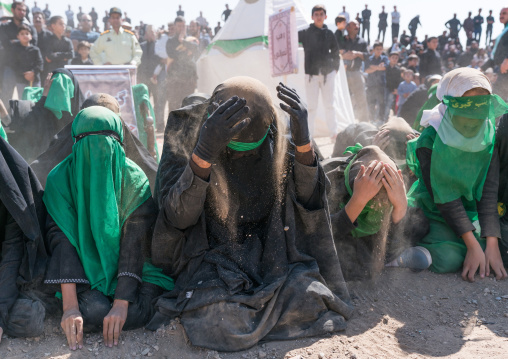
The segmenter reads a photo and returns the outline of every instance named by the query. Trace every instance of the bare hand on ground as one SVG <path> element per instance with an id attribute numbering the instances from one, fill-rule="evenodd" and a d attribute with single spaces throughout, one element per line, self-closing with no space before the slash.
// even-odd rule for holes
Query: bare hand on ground
<path id="1" fill-rule="evenodd" d="M 70 349 L 72 350 L 81 349 L 83 346 L 83 319 L 79 309 L 72 308 L 64 312 L 61 321 L 61 325 L 65 333 L 68 343 Z"/>
<path id="2" fill-rule="evenodd" d="M 127 318 L 128 308 L 128 302 L 124 300 L 120 300 L 116 299 L 108 315 L 104 318 L 103 325 L 103 334 L 105 346 L 113 347 L 118 345 L 118 343 L 122 329 L 125 323 Z"/>
<path id="3" fill-rule="evenodd" d="M 481 279 L 485 277 L 485 255 L 479 243 L 474 239 L 476 242 L 475 244 L 468 248 L 465 259 L 463 265 L 462 278 L 474 283 L 476 271 L 479 269 Z M 473 236 L 472 232 L 468 232 Z"/>
<path id="4" fill-rule="evenodd" d="M 490 269 L 492 268 L 493 271 L 497 280 L 505 279 L 507 277 L 507 273 L 504 267 L 499 248 L 498 242 L 498 238 L 494 237 L 487 237 L 487 245 L 484 253 L 485 255 L 485 272 L 486 276 L 490 276 Z"/>

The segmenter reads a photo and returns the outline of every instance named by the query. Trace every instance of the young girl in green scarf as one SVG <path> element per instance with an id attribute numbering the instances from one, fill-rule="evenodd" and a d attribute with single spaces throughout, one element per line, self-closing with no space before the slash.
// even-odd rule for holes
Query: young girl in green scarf
<path id="1" fill-rule="evenodd" d="M 480 277 L 489 276 L 491 267 L 497 279 L 504 279 L 507 275 L 502 263 L 498 243 L 500 232 L 497 204 L 497 195 L 499 176 L 499 162 L 497 153 L 494 149 L 495 139 L 495 118 L 508 111 L 508 105 L 496 95 L 492 95 L 492 87 L 487 77 L 478 70 L 467 68 L 460 68 L 447 73 L 440 82 L 437 91 L 437 98 L 443 102 L 431 110 L 424 111 L 421 123 L 426 128 L 418 139 L 408 142 L 408 164 L 418 179 L 408 194 L 410 206 L 421 208 L 430 222 L 430 232 L 421 239 L 420 245 L 428 249 L 432 257 L 431 270 L 438 273 L 454 272 L 462 268 L 462 276 L 464 280 L 474 281 L 475 273 L 479 270 Z"/>
<path id="2" fill-rule="evenodd" d="M 164 290 L 172 289 L 173 281 L 147 260 L 153 224 L 157 214 L 157 208 L 152 199 L 148 179 L 142 170 L 132 161 L 126 157 L 123 147 L 123 131 L 121 118 L 109 109 L 99 106 L 91 106 L 79 112 L 72 124 L 72 135 L 75 140 L 71 154 L 49 173 L 43 199 L 50 216 L 47 227 L 49 246 L 53 256 L 44 283 L 60 285 L 64 312 L 61 323 L 71 349 L 83 348 L 83 331 L 103 331 L 105 345 L 111 347 L 117 344 L 122 329 L 134 329 L 145 325 L 152 315 L 151 301 Z"/>

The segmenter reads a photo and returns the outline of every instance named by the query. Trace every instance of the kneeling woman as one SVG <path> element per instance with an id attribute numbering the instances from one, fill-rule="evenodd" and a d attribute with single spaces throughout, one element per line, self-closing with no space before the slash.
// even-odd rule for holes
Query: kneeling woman
<path id="1" fill-rule="evenodd" d="M 497 151 L 494 151 L 495 133 L 495 118 L 508 110 L 508 105 L 497 96 L 491 94 L 492 88 L 488 78 L 476 69 L 461 68 L 447 73 L 440 82 L 437 91 L 437 98 L 443 102 L 431 110 L 424 112 L 421 124 L 426 127 L 418 139 L 408 143 L 408 163 L 418 178 L 408 195 L 410 205 L 422 208 L 426 216 L 430 221 L 430 232 L 421 239 L 421 245 L 430 251 L 432 258 L 431 270 L 438 273 L 454 272 L 462 268 L 462 279 L 473 281 L 477 269 L 481 277 L 488 276 L 492 267 L 498 280 L 507 276 L 502 263 L 498 243 L 500 236 L 500 230 L 497 206 L 497 196 L 499 177 L 499 163 Z"/>
<path id="2" fill-rule="evenodd" d="M 83 331 L 98 331 L 102 328 L 106 346 L 117 345 L 121 330 L 140 328 L 152 317 L 151 301 L 165 289 L 173 288 L 171 279 L 145 260 L 144 254 L 148 253 L 153 224 L 158 209 L 153 202 L 147 177 L 135 163 L 126 158 L 122 145 L 123 132 L 121 119 L 113 112 L 103 107 L 94 106 L 82 110 L 75 119 L 72 126 L 72 135 L 76 140 L 71 154 L 48 175 L 44 199 L 49 215 L 47 226 L 49 247 L 53 255 L 44 283 L 61 285 L 64 312 L 61 323 L 71 349 L 82 348 Z"/>

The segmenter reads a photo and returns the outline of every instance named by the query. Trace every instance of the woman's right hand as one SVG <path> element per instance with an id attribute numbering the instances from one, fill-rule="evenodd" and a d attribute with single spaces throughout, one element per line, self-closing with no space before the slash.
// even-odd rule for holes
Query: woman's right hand
<path id="1" fill-rule="evenodd" d="M 78 308 L 72 308 L 64 311 L 61 321 L 61 325 L 65 333 L 68 343 L 70 349 L 72 350 L 81 349 L 83 346 L 83 319 L 81 314 Z"/>
<path id="2" fill-rule="evenodd" d="M 357 199 L 365 205 L 374 197 L 376 196 L 383 185 L 381 181 L 384 175 L 382 171 L 384 167 L 384 163 L 376 160 L 370 163 L 367 168 L 362 165 L 360 170 L 355 178 L 352 199 Z"/>
<path id="3" fill-rule="evenodd" d="M 468 232 L 462 236 L 467 247 L 467 251 L 463 266 L 462 276 L 463 280 L 467 280 L 474 283 L 476 271 L 479 270 L 480 277 L 483 279 L 485 276 L 485 255 L 480 245 L 474 236 L 472 232 Z"/>

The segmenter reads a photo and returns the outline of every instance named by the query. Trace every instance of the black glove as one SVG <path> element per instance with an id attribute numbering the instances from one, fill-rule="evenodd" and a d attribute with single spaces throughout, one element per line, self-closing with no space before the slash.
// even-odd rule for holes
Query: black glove
<path id="1" fill-rule="evenodd" d="M 250 123 L 250 117 L 240 121 L 249 111 L 249 107 L 246 106 L 246 100 L 234 96 L 221 105 L 214 103 L 209 107 L 209 113 L 213 111 L 210 117 L 206 120 L 201 129 L 198 142 L 193 152 L 201 159 L 209 163 L 213 163 L 231 140 L 236 135 Z"/>
<path id="2" fill-rule="evenodd" d="M 308 124 L 308 117 L 307 108 L 295 91 L 280 83 L 277 87 L 278 94 L 277 95 L 279 99 L 286 103 L 280 103 L 280 108 L 290 115 L 291 133 L 293 141 L 296 146 L 303 146 L 310 143 L 310 134 Z"/>

